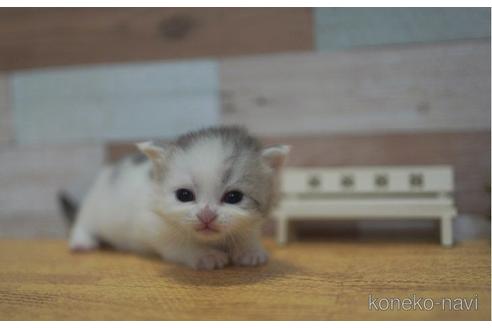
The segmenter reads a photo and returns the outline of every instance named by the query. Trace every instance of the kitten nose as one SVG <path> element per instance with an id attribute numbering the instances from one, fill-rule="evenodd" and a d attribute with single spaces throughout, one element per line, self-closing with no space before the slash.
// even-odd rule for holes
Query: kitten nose
<path id="1" fill-rule="evenodd" d="M 203 223 L 208 224 L 212 222 L 217 218 L 217 214 L 213 211 L 212 211 L 208 205 L 205 208 L 200 211 L 197 215 L 198 219 Z"/>

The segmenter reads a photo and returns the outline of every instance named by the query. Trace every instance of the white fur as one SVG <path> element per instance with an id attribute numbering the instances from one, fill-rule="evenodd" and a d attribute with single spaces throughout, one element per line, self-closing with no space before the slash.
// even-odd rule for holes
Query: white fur
<path id="1" fill-rule="evenodd" d="M 150 162 L 130 168 L 131 163 L 125 163 L 126 168 L 124 176 L 119 179 L 115 187 L 111 181 L 111 167 L 104 167 L 83 203 L 70 237 L 70 248 L 75 249 L 91 249 L 98 246 L 98 240 L 103 240 L 108 242 L 114 247 L 121 250 L 129 250 L 143 252 L 147 252 L 153 249 L 152 239 L 147 238 L 154 234 L 153 229 L 160 223 L 156 215 L 149 211 L 149 202 L 152 190 L 152 186 L 148 183 L 147 172 Z"/>
<path id="2" fill-rule="evenodd" d="M 184 264 L 197 269 L 215 269 L 225 267 L 230 261 L 238 265 L 258 265 L 266 262 L 268 257 L 260 242 L 260 229 L 263 216 L 259 213 L 245 209 L 252 200 L 245 196 L 242 202 L 243 207 L 220 203 L 220 199 L 225 190 L 220 184 L 220 179 L 228 153 L 223 144 L 217 139 L 199 141 L 186 151 L 177 148 L 170 159 L 166 158 L 166 151 L 149 143 L 142 143 L 137 145 L 152 160 L 137 164 L 127 160 L 120 164 L 117 178 L 112 176 L 114 168 L 108 166 L 103 169 L 82 205 L 70 236 L 70 246 L 72 250 L 90 250 L 98 247 L 101 239 L 117 249 L 142 253 L 157 253 L 164 259 Z M 212 234 L 199 233 L 195 229 L 197 222 L 197 212 L 207 206 L 218 213 L 217 224 L 220 228 L 220 233 Z M 196 201 L 187 203 L 178 202 L 174 193 L 176 189 L 181 187 L 197 188 Z M 150 169 L 165 171 L 165 178 L 161 184 L 154 183 L 149 177 Z M 241 176 L 233 176 L 228 190 L 234 189 L 234 182 Z M 283 149 L 279 152 L 285 156 L 288 150 Z M 267 163 L 264 170 L 270 170 Z"/>

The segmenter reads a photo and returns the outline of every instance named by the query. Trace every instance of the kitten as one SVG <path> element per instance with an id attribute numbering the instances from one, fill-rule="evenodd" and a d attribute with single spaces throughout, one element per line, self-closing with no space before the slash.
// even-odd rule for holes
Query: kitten
<path id="1" fill-rule="evenodd" d="M 289 151 L 289 146 L 277 146 L 262 148 L 258 140 L 251 136 L 242 128 L 233 126 L 209 128 L 186 134 L 161 147 L 148 142 L 136 144 L 144 155 L 126 159 L 103 169 L 82 205 L 70 233 L 69 247 L 75 251 L 96 249 L 104 241 L 117 249 L 145 253 L 156 253 L 166 260 L 184 264 L 196 269 L 221 269 L 230 262 L 237 265 L 254 266 L 265 263 L 268 257 L 260 241 L 261 224 L 269 214 L 278 199 L 280 170 Z"/>

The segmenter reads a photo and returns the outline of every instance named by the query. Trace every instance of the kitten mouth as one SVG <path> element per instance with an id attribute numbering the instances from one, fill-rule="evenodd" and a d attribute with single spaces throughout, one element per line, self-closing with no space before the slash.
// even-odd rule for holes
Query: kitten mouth
<path id="1" fill-rule="evenodd" d="M 218 233 L 219 231 L 220 230 L 216 227 L 209 225 L 204 225 L 206 224 L 202 225 L 201 225 L 195 228 L 196 231 L 203 233 Z"/>

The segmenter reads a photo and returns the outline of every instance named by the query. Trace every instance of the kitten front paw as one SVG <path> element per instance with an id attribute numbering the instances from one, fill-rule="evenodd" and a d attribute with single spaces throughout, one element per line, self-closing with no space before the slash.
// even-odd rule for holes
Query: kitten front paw
<path id="1" fill-rule="evenodd" d="M 78 231 L 78 232 L 72 235 L 69 241 L 69 247 L 72 252 L 76 253 L 80 253 L 87 252 L 97 249 L 99 245 L 99 242 L 92 236 L 87 233 L 82 232 Z"/>
<path id="2" fill-rule="evenodd" d="M 223 252 L 216 250 L 208 250 L 194 259 L 191 265 L 194 269 L 199 270 L 209 270 L 220 269 L 227 265 L 229 261 L 228 256 L 225 252 Z"/>
<path id="3" fill-rule="evenodd" d="M 233 256 L 233 260 L 234 264 L 242 266 L 258 266 L 264 264 L 268 261 L 268 256 L 267 252 L 262 249 L 256 249 L 252 250 L 247 250 L 240 253 L 236 254 Z"/>

